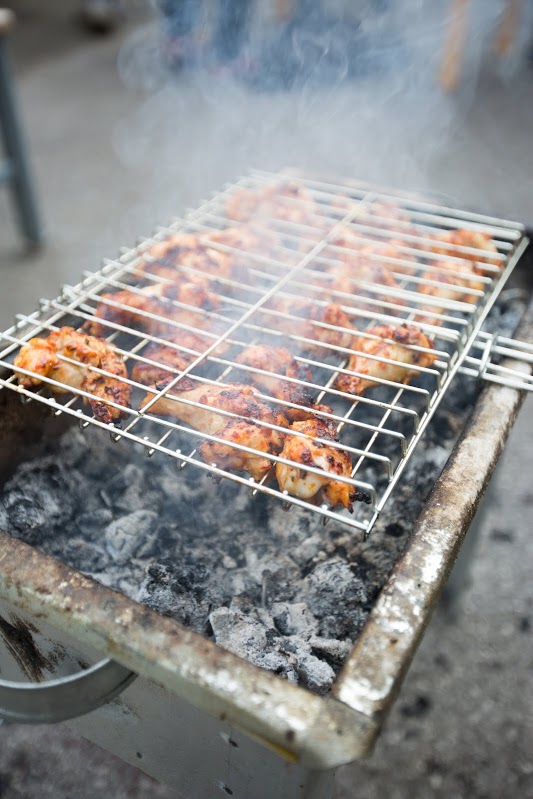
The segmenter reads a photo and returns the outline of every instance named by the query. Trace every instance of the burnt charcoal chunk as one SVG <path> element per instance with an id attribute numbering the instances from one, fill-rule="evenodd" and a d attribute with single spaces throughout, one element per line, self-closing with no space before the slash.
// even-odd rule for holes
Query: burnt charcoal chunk
<path id="1" fill-rule="evenodd" d="M 198 632 L 205 632 L 207 627 L 209 612 L 211 608 L 208 602 L 203 602 L 191 593 L 184 592 L 180 580 L 180 575 L 176 576 L 176 570 L 173 565 L 167 562 L 153 564 L 148 568 L 137 598 L 139 602 L 153 608 L 164 615 L 170 616 L 185 625 Z"/>
<path id="2" fill-rule="evenodd" d="M 312 613 L 320 621 L 320 634 L 325 637 L 344 638 L 351 637 L 362 625 L 366 616 L 366 609 L 369 599 L 367 588 L 364 581 L 354 575 L 349 565 L 342 561 L 330 561 L 319 564 L 304 580 L 305 585 L 304 590 L 307 603 Z"/>
<path id="3" fill-rule="evenodd" d="M 113 521 L 113 514 L 108 508 L 101 508 L 91 512 L 85 513 L 77 517 L 76 524 L 81 535 L 87 541 L 101 541 L 103 537 L 103 532 L 108 525 Z"/>
<path id="4" fill-rule="evenodd" d="M 142 548 L 147 547 L 147 540 L 151 543 L 156 534 L 157 514 L 151 511 L 136 511 L 111 522 L 105 530 L 105 542 L 107 550 L 114 562 L 118 564 L 125 564 Z"/>
<path id="5" fill-rule="evenodd" d="M 318 623 L 306 604 L 301 603 L 276 603 L 272 608 L 272 613 L 274 621 L 278 630 L 285 635 L 299 635 L 304 638 L 309 638 L 318 631 Z"/>
<path id="6" fill-rule="evenodd" d="M 76 474 L 59 465 L 53 457 L 47 457 L 38 462 L 21 464 L 11 481 L 6 484 L 3 494 L 3 505 L 7 523 L 13 534 L 31 544 L 38 544 L 48 537 L 52 537 L 58 528 L 68 528 L 77 509 L 80 495 L 80 481 Z"/>
<path id="7" fill-rule="evenodd" d="M 96 573 L 106 568 L 108 559 L 102 547 L 86 541 L 82 538 L 76 537 L 60 544 L 52 554 L 65 560 L 74 568 L 85 573 Z"/>
<path id="8" fill-rule="evenodd" d="M 302 653 L 298 653 L 297 658 L 296 671 L 303 685 L 310 690 L 323 695 L 331 686 L 335 678 L 335 673 L 332 667 L 326 662 L 312 654 Z"/>

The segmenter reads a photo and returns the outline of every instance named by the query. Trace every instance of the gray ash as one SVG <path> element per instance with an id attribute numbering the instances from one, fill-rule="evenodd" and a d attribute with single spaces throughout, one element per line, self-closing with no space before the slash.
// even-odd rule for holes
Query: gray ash
<path id="1" fill-rule="evenodd" d="M 107 433 L 93 428 L 84 433 L 74 426 L 59 439 L 46 443 L 40 455 L 20 465 L 0 493 L 0 528 L 60 559 L 76 569 L 208 637 L 244 658 L 319 693 L 327 692 L 358 635 L 390 571 L 400 555 L 417 516 L 446 459 L 474 401 L 478 387 L 475 382 L 458 378 L 437 412 L 394 495 L 367 542 L 362 542 L 359 534 L 332 521 L 324 527 L 320 516 L 293 506 L 289 512 L 263 493 L 252 499 L 242 487 L 228 480 L 216 486 L 204 472 L 188 467 L 178 472 L 174 461 L 157 454 L 150 459 L 128 442 L 111 443 Z M 512 331 L 514 307 L 507 330 Z"/>
<path id="2" fill-rule="evenodd" d="M 20 466 L 2 490 L 0 505 L 0 527 L 64 561 L 75 568 L 209 637 L 238 655 L 319 692 L 327 691 L 363 624 L 391 568 L 405 544 L 406 536 L 424 498 L 403 487 L 392 509 L 374 531 L 369 542 L 362 544 L 359 534 L 330 522 L 325 528 L 317 515 L 294 507 L 288 512 L 263 494 L 253 499 L 237 485 L 225 480 L 218 487 L 207 476 L 187 467 L 179 474 L 171 459 L 155 456 L 149 460 L 125 442 L 112 445 L 107 434 L 93 429 L 84 433 L 74 426 L 37 458 Z M 424 491 L 431 486 L 446 457 L 445 449 L 422 450 L 412 473 L 424 474 Z"/>

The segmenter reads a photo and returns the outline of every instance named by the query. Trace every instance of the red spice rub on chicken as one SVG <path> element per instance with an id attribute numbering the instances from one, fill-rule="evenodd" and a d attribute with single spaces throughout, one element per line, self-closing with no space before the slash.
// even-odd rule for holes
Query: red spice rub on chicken
<path id="1" fill-rule="evenodd" d="M 334 386 L 341 391 L 351 394 L 358 395 L 379 384 L 380 379 L 397 383 L 406 383 L 420 370 L 416 367 L 427 368 L 437 359 L 435 353 L 431 351 L 433 342 L 414 325 L 404 324 L 398 327 L 383 325 L 373 325 L 365 331 L 370 337 L 360 336 L 354 344 L 354 354 L 350 357 L 347 368 L 359 375 L 340 374 Z M 395 363 L 388 363 L 379 359 L 388 359 Z M 412 348 L 415 346 L 423 348 L 423 350 Z M 374 356 L 370 359 L 367 355 Z"/>
<path id="2" fill-rule="evenodd" d="M 272 465 L 268 454 L 277 454 L 283 446 L 284 436 L 282 431 L 268 427 L 261 423 L 283 428 L 288 426 L 287 420 L 282 414 L 260 398 L 257 391 L 249 385 L 233 384 L 222 385 L 201 383 L 184 377 L 171 390 L 171 396 L 162 396 L 148 409 L 152 413 L 175 418 L 204 433 L 223 439 L 225 443 L 205 440 L 199 447 L 199 454 L 205 462 L 215 464 L 220 468 L 249 472 L 257 481 L 264 477 Z M 232 444 L 244 445 L 257 451 L 252 453 L 237 449 Z M 141 409 L 149 403 L 153 395 L 148 394 L 142 404 Z"/>
<path id="3" fill-rule="evenodd" d="M 315 410 L 332 411 L 328 406 L 315 406 L 313 400 L 313 392 L 306 386 L 298 382 L 290 382 L 282 378 L 286 377 L 299 381 L 311 382 L 312 376 L 309 368 L 295 359 L 288 349 L 271 347 L 262 345 L 250 345 L 237 355 L 235 359 L 237 363 L 252 367 L 254 371 L 244 370 L 242 376 L 243 382 L 249 382 L 266 393 L 272 398 L 303 407 L 295 408 L 282 405 L 282 411 L 291 422 L 310 418 Z M 262 374 L 267 371 L 273 374 Z"/>
<path id="4" fill-rule="evenodd" d="M 113 331 L 112 323 L 157 336 L 165 333 L 171 320 L 193 327 L 205 327 L 205 319 L 201 311 L 210 311 L 216 309 L 220 303 L 219 297 L 208 289 L 207 281 L 186 279 L 169 284 L 162 283 L 143 287 L 134 291 L 127 289 L 101 295 L 101 300 L 97 306 L 92 319 L 84 324 L 84 329 L 91 334 L 97 336 L 104 336 Z"/>
<path id="5" fill-rule="evenodd" d="M 82 390 L 93 395 L 89 400 L 94 416 L 101 421 L 106 423 L 115 422 L 127 415 L 126 410 L 129 406 L 131 392 L 130 386 L 122 380 L 127 377 L 126 367 L 122 357 L 113 346 L 101 339 L 86 334 L 69 327 L 63 327 L 44 338 L 33 338 L 21 348 L 14 361 L 14 369 L 23 368 L 33 374 L 29 375 L 18 373 L 19 384 L 26 388 L 38 387 L 46 376 L 64 385 L 66 388 L 50 385 L 50 389 L 56 393 L 68 393 L 68 387 Z M 89 367 L 95 367 L 107 373 L 103 375 Z M 108 402 L 113 402 L 123 407 L 119 408 L 112 407 Z M 72 363 L 62 358 L 77 362 Z"/>
<path id="6" fill-rule="evenodd" d="M 276 475 L 280 489 L 293 496 L 316 503 L 325 500 L 333 507 L 341 506 L 352 511 L 352 504 L 357 498 L 358 493 L 354 487 L 337 479 L 339 476 L 350 478 L 352 463 L 348 453 L 326 443 L 336 441 L 336 423 L 315 418 L 293 423 L 289 430 L 304 434 L 300 436 L 287 434 L 281 456 L 295 463 L 291 466 L 280 462 L 276 463 Z M 316 474 L 301 468 L 301 466 L 313 467 L 322 470 L 325 474 Z M 316 437 L 325 441 L 316 441 Z"/>
<path id="7" fill-rule="evenodd" d="M 494 276 L 496 272 L 495 268 L 487 269 L 482 265 L 501 266 L 501 261 L 498 257 L 498 250 L 490 234 L 482 231 L 466 229 L 450 230 L 435 237 L 436 244 L 431 249 L 436 253 L 467 259 L 474 264 L 474 271 L 483 275 Z M 484 253 L 464 253 L 454 249 L 460 246 L 480 250 Z M 439 242 L 454 246 L 441 246 Z"/>

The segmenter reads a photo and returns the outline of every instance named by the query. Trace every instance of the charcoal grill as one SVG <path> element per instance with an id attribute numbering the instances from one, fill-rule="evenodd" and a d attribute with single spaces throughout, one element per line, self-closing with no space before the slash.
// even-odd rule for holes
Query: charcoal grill
<path id="1" fill-rule="evenodd" d="M 21 700 L 15 686 L 2 682 L 4 716 L 13 720 L 52 720 L 82 713 L 113 696 L 133 679 L 131 672 L 141 675 L 117 700 L 69 724 L 151 774 L 194 797 L 215 795 L 214 788 L 233 796 L 327 796 L 332 769 L 369 752 L 461 544 L 524 396 L 518 389 L 529 388 L 530 318 L 519 328 L 519 342 L 482 333 L 482 324 L 527 244 L 522 226 L 475 214 L 461 214 L 416 196 L 345 181 L 338 183 L 298 176 L 317 202 L 328 208 L 327 231 L 299 223 L 267 220 L 284 235 L 284 260 L 249 253 L 253 278 L 240 295 L 224 294 L 224 307 L 213 315 L 224 327 L 210 346 L 152 397 L 167 396 L 184 372 L 195 375 L 206 361 L 220 369 L 218 376 L 200 379 L 225 381 L 237 365 L 214 352 L 223 340 L 239 346 L 259 335 L 276 335 L 276 321 L 263 322 L 270 298 L 285 294 L 295 298 L 317 273 L 316 264 L 330 259 L 330 242 L 340 225 L 349 225 L 367 240 L 391 238 L 386 227 L 376 231 L 370 212 L 373 203 L 393 200 L 417 221 L 401 234 L 403 257 L 383 256 L 398 272 L 399 286 L 385 291 L 382 285 L 366 284 L 363 298 L 334 297 L 353 318 L 391 323 L 412 319 L 443 342 L 432 368 L 421 370 L 410 385 L 383 382 L 383 398 L 344 396 L 333 387 L 336 375 L 345 371 L 349 349 L 331 345 L 324 359 L 306 358 L 326 379 L 312 385 L 320 399 L 333 397 L 345 410 L 331 414 L 341 433 L 353 427 L 367 437 L 359 448 L 340 442 L 355 457 L 350 483 L 371 496 L 371 508 L 361 507 L 353 518 L 322 505 L 309 510 L 369 533 L 447 388 L 458 372 L 480 374 L 497 385 L 485 390 L 414 531 L 403 558 L 395 568 L 329 697 L 317 697 L 246 663 L 205 640 L 7 536 L 0 537 L 1 634 L 11 654 L 4 678 L 66 676 L 104 654 L 116 661 L 83 673 L 77 680 L 81 702 L 66 709 L 61 683 L 33 691 L 40 702 Z M 61 403 L 44 389 L 38 393 L 21 388 L 11 372 L 11 359 L 24 341 L 76 319 L 78 324 L 92 318 L 102 293 L 129 287 L 148 246 L 178 231 L 216 231 L 224 227 L 224 203 L 241 188 L 262 187 L 280 176 L 257 172 L 232 185 L 193 213 L 154 234 L 74 287 L 65 287 L 58 300 L 44 301 L 34 315 L 20 316 L 4 336 L 2 391 L 4 438 L 2 471 L 12 470 L 15 454 L 39 432 L 74 418 L 83 426 L 105 426 L 80 404 L 85 392 L 75 390 Z M 406 256 L 454 259 L 460 272 L 466 255 L 482 255 L 471 248 L 451 246 L 452 256 L 429 252 L 430 234 L 460 226 L 490 232 L 498 247 L 495 269 L 488 269 L 474 303 L 444 299 L 435 325 L 435 310 L 415 287 L 432 281 L 427 270 Z M 130 411 L 123 428 L 110 430 L 114 439 L 122 437 L 175 458 L 179 467 L 195 466 L 281 500 L 309 507 L 306 502 L 285 495 L 266 481 L 253 481 L 201 461 L 193 444 L 200 434 L 146 412 Z M 120 347 L 121 335 L 137 336 L 124 355 L 137 360 L 154 337 L 133 332 L 112 321 L 109 338 Z M 368 463 L 383 469 L 386 479 L 377 485 L 363 479 Z M 353 412 L 362 405 L 380 416 L 370 425 Z M 206 759 L 201 750 L 204 735 L 213 761 L 200 773 L 195 764 Z M 520 362 L 493 363 L 493 354 L 517 356 Z M 382 439 L 392 440 L 398 451 L 379 447 Z M 410 427 L 394 424 L 395 417 L 408 418 Z M 336 210 L 330 205 L 333 196 L 345 199 Z M 16 394 L 36 402 L 21 407 Z M 144 434 L 147 417 L 156 433 Z M 44 414 L 51 407 L 52 421 Z"/>

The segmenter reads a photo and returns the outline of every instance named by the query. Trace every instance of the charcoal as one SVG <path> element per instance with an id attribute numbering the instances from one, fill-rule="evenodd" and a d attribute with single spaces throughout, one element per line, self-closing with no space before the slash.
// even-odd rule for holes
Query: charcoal
<path id="1" fill-rule="evenodd" d="M 256 615 L 246 614 L 239 609 L 222 607 L 212 612 L 209 617 L 210 622 L 216 642 L 230 651 L 255 662 L 261 659 L 265 653 L 267 642 L 266 631 L 264 626 Z"/>
<path id="2" fill-rule="evenodd" d="M 312 636 L 309 640 L 310 647 L 313 654 L 323 657 L 329 662 L 333 662 L 338 666 L 342 663 L 349 653 L 352 647 L 352 643 L 350 640 L 342 641 L 335 639 L 328 639 L 317 636 Z"/>
<path id="3" fill-rule="evenodd" d="M 303 602 L 296 603 L 276 603 L 272 608 L 272 615 L 277 629 L 285 635 L 298 635 L 305 639 L 311 638 L 314 633 L 318 632 L 318 621 L 311 613 L 307 604 Z"/>
<path id="4" fill-rule="evenodd" d="M 209 608 L 208 603 L 202 601 L 197 591 L 196 596 L 185 589 L 185 584 L 187 580 L 182 571 L 172 563 L 166 562 L 160 562 L 149 567 L 137 597 L 138 601 L 154 608 L 164 615 L 171 616 L 182 623 L 200 631 L 204 630 L 208 618 Z"/>
<path id="5" fill-rule="evenodd" d="M 60 547 L 50 550 L 51 554 L 63 559 L 66 559 L 72 567 L 84 573 L 97 573 L 106 567 L 107 559 L 102 547 L 87 541 L 82 537 L 75 537 L 66 542 L 62 542 Z"/>
<path id="6" fill-rule="evenodd" d="M 103 530 L 113 521 L 113 515 L 111 511 L 105 508 L 100 508 L 90 513 L 84 513 L 78 516 L 76 520 L 76 524 L 80 534 L 87 541 L 100 541 L 103 537 Z"/>
<path id="7" fill-rule="evenodd" d="M 367 589 L 364 582 L 355 576 L 347 563 L 333 560 L 318 565 L 304 580 L 303 592 L 306 597 L 308 606 L 313 614 L 320 622 L 320 633 L 326 637 L 346 638 L 353 630 L 353 624 L 360 618 L 358 613 L 368 601 Z M 340 605 L 343 609 L 343 616 L 341 621 L 337 610 Z"/>
<path id="8" fill-rule="evenodd" d="M 141 546 L 147 547 L 147 540 L 151 543 L 156 533 L 156 526 L 157 514 L 152 511 L 138 510 L 111 522 L 105 529 L 104 533 L 107 551 L 115 563 L 122 565 L 126 564 L 138 550 Z"/>
<path id="9" fill-rule="evenodd" d="M 296 671 L 304 687 L 321 694 L 325 693 L 329 689 L 335 678 L 335 672 L 328 663 L 309 653 L 303 652 L 299 652 L 297 659 Z"/>
<path id="10" fill-rule="evenodd" d="M 40 544 L 47 536 L 53 536 L 55 529 L 62 527 L 69 527 L 80 500 L 81 481 L 77 475 L 67 469 L 52 457 L 44 457 L 41 462 L 24 463 L 18 468 L 16 476 L 6 484 L 3 494 L 2 503 L 5 511 L 8 528 L 13 530 L 14 534 L 31 544 Z"/>

